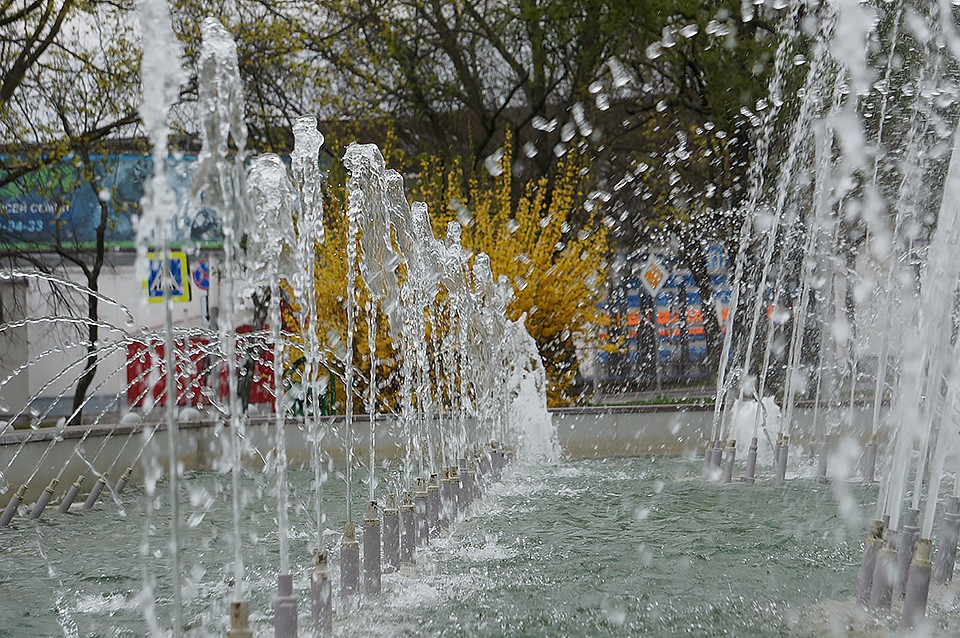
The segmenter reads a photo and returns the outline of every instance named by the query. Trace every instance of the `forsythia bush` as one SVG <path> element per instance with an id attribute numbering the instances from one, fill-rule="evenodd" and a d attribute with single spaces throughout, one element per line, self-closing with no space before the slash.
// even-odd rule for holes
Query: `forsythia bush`
<path id="1" fill-rule="evenodd" d="M 537 342 L 548 376 L 548 397 L 552 405 L 569 400 L 567 392 L 577 370 L 575 339 L 589 343 L 590 327 L 599 321 L 598 305 L 606 279 L 608 245 L 606 229 L 597 210 L 585 211 L 582 187 L 585 171 L 581 160 L 571 153 L 561 159 L 553 180 L 546 177 L 524 184 L 520 193 L 514 194 L 512 180 L 512 145 L 509 134 L 492 178 L 475 174 L 466 179 L 459 161 L 444 169 L 437 159 L 429 158 L 422 162 L 419 182 L 414 189 L 415 199 L 425 201 L 431 213 L 436 237 L 444 237 L 448 221 L 457 219 L 464 226 L 462 242 L 467 251 L 488 253 L 495 278 L 505 274 L 513 285 L 513 297 L 506 312 L 513 321 L 526 312 L 526 327 Z"/>
<path id="2" fill-rule="evenodd" d="M 459 161 L 446 168 L 437 158 L 424 159 L 411 199 L 428 203 L 436 237 L 443 239 L 450 220 L 458 219 L 463 226 L 462 245 L 471 253 L 486 252 L 490 257 L 494 276 L 507 275 L 514 291 L 507 313 L 513 321 L 526 312 L 526 327 L 537 342 L 548 374 L 548 397 L 552 405 L 570 400 L 567 391 L 577 372 L 576 339 L 589 343 L 592 325 L 599 320 L 598 305 L 606 278 L 607 234 L 597 212 L 587 213 L 583 207 L 583 166 L 575 157 L 563 158 L 553 179 L 543 178 L 525 185 L 516 198 L 512 192 L 511 175 L 512 148 L 508 137 L 496 177 L 474 175 L 466 179 Z M 317 244 L 314 272 L 318 321 L 315 328 L 320 345 L 329 352 L 331 362 L 346 359 L 346 198 L 341 166 L 333 167 L 324 200 L 325 241 Z M 387 332 L 387 319 L 378 312 L 376 346 L 379 409 L 396 409 L 398 381 L 393 372 L 400 366 Z M 369 363 L 367 296 L 358 273 L 357 319 L 354 327 L 355 409 L 361 412 L 368 392 Z M 297 301 L 292 299 L 292 290 L 285 286 L 285 326 L 302 342 Z M 337 401 L 343 409 L 343 386 L 337 388 Z M 331 363 L 335 375 L 342 378 L 343 368 Z M 297 346 L 288 355 L 294 361 L 301 355 Z M 299 381 L 299 373 L 293 370 L 292 380 Z"/>
<path id="3" fill-rule="evenodd" d="M 314 378 L 326 379 L 331 372 L 341 381 L 345 376 L 341 362 L 347 359 L 347 317 L 346 313 L 347 283 L 347 228 L 345 188 L 342 179 L 333 182 L 324 197 L 324 242 L 316 244 L 313 278 L 316 297 L 316 342 L 323 351 L 330 367 L 314 372 Z M 354 364 L 354 412 L 365 413 L 370 373 L 368 306 L 369 299 L 359 271 L 357 274 L 357 290 L 355 298 L 355 318 L 352 360 Z M 383 411 L 395 410 L 397 406 L 392 343 L 387 333 L 387 318 L 378 310 L 376 320 L 375 356 L 377 362 L 376 374 L 378 410 Z M 306 340 L 300 320 L 301 304 L 294 296 L 292 288 L 284 281 L 284 294 L 290 301 L 284 305 L 283 320 L 285 329 L 293 334 L 293 345 L 287 352 L 288 360 L 293 364 L 301 360 Z M 339 412 L 344 409 L 344 388 L 341 382 L 334 391 Z M 299 365 L 290 365 L 290 381 L 300 382 L 303 369 Z"/>

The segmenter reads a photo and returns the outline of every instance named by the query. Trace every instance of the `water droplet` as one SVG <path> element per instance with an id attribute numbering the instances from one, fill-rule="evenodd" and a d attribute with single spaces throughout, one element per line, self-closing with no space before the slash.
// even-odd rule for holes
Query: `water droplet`
<path id="1" fill-rule="evenodd" d="M 504 156 L 504 148 L 502 147 L 493 153 L 485 158 L 484 163 L 486 170 L 490 175 L 495 177 L 501 175 L 503 171 L 503 168 L 501 162 Z"/>
<path id="2" fill-rule="evenodd" d="M 558 124 L 558 120 L 555 118 L 548 121 L 540 116 L 536 116 L 531 120 L 531 125 L 537 130 L 547 132 L 551 132 L 555 130 Z"/>
<path id="3" fill-rule="evenodd" d="M 663 48 L 667 49 L 671 48 L 676 45 L 676 39 L 673 30 L 669 27 L 664 27 L 662 31 L 661 43 Z"/>

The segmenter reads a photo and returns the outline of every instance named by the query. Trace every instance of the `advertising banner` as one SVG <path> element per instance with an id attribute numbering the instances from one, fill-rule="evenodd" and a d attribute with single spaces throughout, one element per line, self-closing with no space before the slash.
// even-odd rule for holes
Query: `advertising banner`
<path id="1" fill-rule="evenodd" d="M 153 173 L 153 162 L 149 156 L 136 154 L 97 156 L 92 162 L 92 172 L 77 164 L 68 161 L 32 173 L 0 188 L 0 242 L 9 245 L 23 245 L 40 247 L 60 245 L 69 247 L 94 243 L 101 216 L 101 201 L 105 202 L 108 210 L 106 241 L 109 246 L 134 246 L 137 222 L 142 212 L 141 202 Z M 194 243 L 201 245 L 217 245 L 223 241 L 219 217 L 216 211 L 197 202 L 190 202 L 195 160 L 193 156 L 170 156 L 168 160 L 168 180 L 177 198 L 177 213 L 171 223 L 171 237 L 174 244 Z"/>

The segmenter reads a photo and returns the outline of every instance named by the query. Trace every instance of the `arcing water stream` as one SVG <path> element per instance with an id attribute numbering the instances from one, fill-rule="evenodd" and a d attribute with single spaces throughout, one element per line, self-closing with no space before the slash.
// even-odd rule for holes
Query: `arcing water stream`
<path id="1" fill-rule="evenodd" d="M 192 200 L 179 206 L 215 209 L 223 223 L 224 241 L 217 340 L 204 331 L 173 329 L 169 282 L 164 305 L 165 327 L 157 336 L 103 325 L 120 338 L 102 345 L 97 357 L 139 343 L 162 343 L 163 356 L 139 358 L 144 370 L 130 384 L 162 379 L 161 422 L 148 424 L 136 460 L 145 479 L 144 584 L 140 602 L 151 634 L 184 633 L 183 591 L 192 578 L 182 559 L 180 502 L 181 442 L 179 422 L 191 413 L 178 408 L 197 366 L 177 345 L 202 339 L 201 358 L 222 371 L 221 391 L 204 387 L 202 399 L 218 422 L 215 452 L 232 476 L 230 486 L 216 487 L 232 500 L 232 555 L 218 569 L 232 573 L 231 635 L 249 635 L 247 554 L 252 530 L 246 521 L 251 491 L 242 478 L 251 459 L 262 459 L 276 480 L 269 492 L 276 505 L 279 575 L 274 617 L 277 635 L 298 635 L 298 601 L 293 589 L 293 561 L 315 565 L 311 631 L 328 631 L 333 603 L 327 567 L 323 483 L 327 477 L 324 443 L 345 450 L 345 525 L 340 553 L 341 595 L 347 610 L 359 593 L 360 569 L 354 510 L 354 396 L 365 390 L 369 446 L 363 570 L 364 593 L 378 595 L 380 578 L 378 499 L 386 493 L 412 501 L 416 478 L 443 477 L 443 496 L 430 507 L 431 535 L 463 516 L 468 504 L 500 474 L 507 452 L 524 454 L 523 431 L 533 432 L 538 455 L 558 456 L 545 402 L 546 380 L 536 347 L 521 323 L 506 319 L 506 283 L 495 282 L 484 254 L 468 260 L 457 239 L 460 229 L 450 226 L 447 243 L 435 240 L 424 205 L 407 203 L 400 174 L 387 170 L 377 147 L 351 145 L 343 161 L 348 170 L 346 335 L 318 335 L 314 268 L 316 244 L 324 241 L 319 151 L 323 141 L 313 117 L 297 120 L 292 172 L 278 155 L 254 156 L 246 169 L 243 107 L 235 44 L 223 26 L 211 19 L 203 21 L 199 100 L 205 116 Z M 152 53 L 144 61 L 145 120 L 152 135 L 156 171 L 140 228 L 140 258 L 151 248 L 164 265 L 172 259 L 168 239 L 176 204 L 165 177 L 167 111 L 181 74 L 175 65 L 155 60 Z M 401 473 L 382 482 L 378 461 L 376 350 L 377 315 L 383 313 L 393 340 L 408 354 L 401 371 L 401 385 L 408 392 L 402 408 L 406 457 Z M 292 557 L 289 516 L 291 508 L 285 418 L 291 399 L 302 399 L 314 465 L 312 555 Z M 268 448 L 257 449 L 250 441 L 239 390 L 254 355 L 272 372 L 274 407 Z M 328 431 L 334 422 L 320 419 L 316 403 L 331 371 L 342 370 L 346 415 L 339 438 Z M 165 3 L 144 5 L 145 40 L 153 52 L 174 50 Z M 269 304 L 268 330 L 237 337 L 238 315 L 251 301 Z M 367 317 L 369 378 L 358 378 L 354 369 L 354 331 L 360 317 Z M 285 281 L 297 297 L 302 338 L 287 333 L 280 315 Z M 300 396 L 285 393 L 285 363 L 292 347 L 302 353 Z M 169 516 L 162 516 L 168 541 L 163 550 L 157 542 L 160 497 L 154 490 L 162 475 L 167 480 Z M 86 464 L 101 479 L 85 506 L 90 508 L 109 481 L 97 467 L 99 452 Z M 408 559 L 430 539 L 403 534 L 404 555 Z M 2 525 L 9 525 L 27 494 L 25 486 L 7 506 Z M 154 431 L 166 430 L 166 472 L 159 466 Z M 188 490 L 192 503 L 209 503 L 214 495 Z M 60 507 L 65 511 L 82 487 L 82 476 Z M 417 511 L 408 523 L 423 528 L 427 512 Z M 86 461 L 83 444 L 92 428 L 76 444 L 76 454 Z M 171 560 L 164 568 L 151 562 L 155 553 Z M 30 483 L 47 456 L 45 451 L 30 474 Z M 171 603 L 159 603 L 159 582 Z M 46 450 L 66 444 L 54 437 Z M 18 458 L 15 454 L 4 470 L 5 476 Z M 400 548 L 399 528 L 391 540 Z M 108 489 L 116 499 L 122 489 Z"/>
<path id="2" fill-rule="evenodd" d="M 779 432 L 774 454 L 776 481 L 783 482 L 795 421 L 793 414 L 797 385 L 813 385 L 815 405 L 838 405 L 845 393 L 852 411 L 863 353 L 877 353 L 873 423 L 866 436 L 841 440 L 848 465 L 863 450 L 864 476 L 872 481 L 877 441 L 883 441 L 884 457 L 878 519 L 867 542 L 859 582 L 858 599 L 869 608 L 889 609 L 896 592 L 904 598 L 902 626 L 918 627 L 923 620 L 931 581 L 933 529 L 946 467 L 956 464 L 956 310 L 955 297 L 960 268 L 952 252 L 957 243 L 960 136 L 956 111 L 955 59 L 942 53 L 956 42 L 953 13 L 948 4 L 834 2 L 808 8 L 805 16 L 787 16 L 811 42 L 807 75 L 784 153 L 773 166 L 754 166 L 757 175 L 775 175 L 774 188 L 760 191 L 747 212 L 738 260 L 757 254 L 759 266 L 752 272 L 738 267 L 739 286 L 754 289 L 744 357 L 721 367 L 717 398 L 717 415 L 727 377 L 740 379 L 739 401 L 754 394 L 754 345 L 766 299 L 773 299 L 766 327 L 768 353 L 782 303 L 793 322 L 792 336 L 780 349 L 784 367 L 784 419 L 763 429 Z M 956 550 L 955 501 L 951 501 L 936 559 L 952 565 Z M 824 409 L 821 458 L 818 480 L 823 482 L 839 415 Z M 744 437 L 744 430 L 722 432 L 717 418 L 716 442 L 708 443 L 704 470 L 719 473 L 719 441 Z M 759 371 L 761 393 L 773 369 L 767 352 Z M 821 324 L 815 348 L 807 345 L 810 318 Z M 792 273 L 768 293 L 770 270 Z M 724 361 L 729 357 L 736 315 L 730 312 Z M 881 406 L 888 396 L 892 404 L 886 424 L 881 422 Z M 758 253 L 748 250 L 753 241 L 764 245 Z M 761 234 L 756 221 L 769 214 Z M 757 410 L 753 437 L 761 420 Z M 805 246 L 798 263 L 796 247 Z"/>

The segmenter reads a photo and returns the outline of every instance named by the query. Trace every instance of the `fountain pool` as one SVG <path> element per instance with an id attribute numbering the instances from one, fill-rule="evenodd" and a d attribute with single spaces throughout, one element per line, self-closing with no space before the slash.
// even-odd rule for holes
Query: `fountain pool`
<path id="1" fill-rule="evenodd" d="M 898 617 L 868 616 L 854 604 L 861 535 L 877 495 L 877 487 L 825 487 L 801 477 L 784 488 L 763 482 L 752 488 L 701 482 L 699 462 L 673 458 L 582 459 L 537 467 L 515 464 L 448 534 L 420 553 L 415 565 L 384 577 L 385 594 L 335 622 L 336 636 L 515 636 L 732 635 L 878 635 L 894 630 Z M 0 558 L 0 588 L 21 593 L 0 602 L 0 636 L 141 636 L 146 630 L 138 596 L 143 585 L 140 553 L 145 519 L 142 487 L 129 487 L 122 512 L 107 507 L 93 515 L 70 514 L 41 522 L 15 521 L 5 536 L 6 550 Z M 208 472 L 184 476 L 183 537 L 184 632 L 196 636 L 225 635 L 230 574 L 224 567 L 231 559 L 229 478 Z M 244 549 L 250 583 L 251 622 L 256 636 L 268 634 L 273 620 L 268 612 L 278 567 L 275 513 L 254 500 L 243 513 L 249 540 Z M 296 555 L 308 552 L 310 472 L 291 472 L 290 550 Z M 960 621 L 955 587 L 930 600 L 930 613 L 943 633 Z M 156 534 L 147 562 L 164 560 L 165 507 L 148 519 Z M 161 617 L 169 613 L 170 583 L 158 569 L 154 592 Z M 303 598 L 310 589 L 305 571 L 294 574 L 295 591 Z M 247 475 L 244 488 L 254 495 L 267 488 Z M 341 521 L 345 512 L 333 505 L 327 515 Z M 335 480 L 328 487 L 333 504 L 339 488 Z M 306 627 L 309 610 L 301 606 L 301 623 Z M 332 545 L 340 530 L 327 530 Z"/>
<path id="2" fill-rule="evenodd" d="M 346 170 L 344 329 L 294 335 L 281 324 L 284 294 L 299 300 L 298 326 L 319 326 L 315 278 L 317 246 L 326 241 L 318 153 L 323 141 L 314 116 L 296 119 L 290 168 L 275 154 L 248 159 L 236 43 L 221 23 L 204 20 L 198 87 L 203 139 L 191 205 L 216 208 L 223 222 L 220 319 L 214 330 L 174 329 L 171 287 L 160 278 L 165 329 L 152 335 L 104 321 L 112 336 L 88 345 L 88 362 L 146 337 L 163 343 L 165 353 L 143 371 L 150 388 L 168 372 L 197 366 L 173 354 L 176 341 L 203 336 L 202 358 L 219 366 L 218 388 L 204 387 L 217 444 L 205 444 L 177 410 L 178 384 L 170 382 L 138 419 L 163 417 L 160 437 L 136 438 L 138 425 L 13 436 L 4 425 L 2 537 L 0 635 L 264 635 L 322 635 L 336 591 L 335 635 L 874 635 L 911 627 L 950 634 L 960 618 L 952 575 L 960 517 L 956 424 L 960 421 L 960 354 L 954 303 L 960 268 L 952 251 L 960 239 L 960 140 L 952 78 L 960 47 L 950 3 L 838 2 L 774 2 L 778 43 L 769 97 L 744 111 L 757 125 L 726 314 L 714 404 L 699 423 L 666 419 L 647 446 L 624 432 L 626 417 L 611 410 L 583 431 L 557 416 L 557 439 L 581 451 L 559 462 L 546 405 L 546 372 L 523 316 L 509 318 L 510 279 L 493 273 L 489 257 L 465 250 L 458 221 L 437 233 L 424 204 L 407 202 L 403 178 L 373 145 L 350 144 L 342 161 Z M 143 2 L 145 117 L 158 172 L 145 203 L 138 248 L 171 260 L 170 231 L 176 201 L 163 185 L 168 111 L 180 73 L 162 57 L 173 43 L 166 2 Z M 255 336 L 265 354 L 259 365 L 280 380 L 286 351 L 296 348 L 304 361 L 298 390 L 275 383 L 271 418 L 252 420 L 240 400 L 241 360 L 253 361 L 237 337 L 240 318 L 259 298 L 270 307 L 266 327 Z M 33 520 L 49 472 L 65 486 L 86 471 L 98 479 L 84 505 L 99 511 Z M 387 509 L 396 512 L 403 498 L 411 537 L 431 538 L 398 572 L 381 574 L 381 545 L 387 555 Z M 399 398 L 387 417 L 378 399 L 377 328 L 390 332 Z M 324 422 L 308 404 L 324 393 L 336 367 L 343 381 L 343 418 Z M 441 533 L 438 519 L 451 519 L 479 474 L 486 492 Z M 118 499 L 108 479 L 129 464 L 141 477 Z M 500 481 L 486 479 L 504 456 L 502 442 L 519 457 Z M 700 458 L 614 458 L 623 455 L 683 450 Z M 877 361 L 870 393 L 860 391 L 865 359 Z M 782 96 L 793 69 L 805 79 L 789 101 Z M 181 472 L 191 453 L 213 471 Z M 59 318 L 40 317 L 5 323 L 5 331 Z M 10 423 L 31 412 L 37 395 L 26 399 Z M 746 485 L 730 484 L 746 456 Z M 305 407 L 302 420 L 286 413 L 296 400 Z M 384 444 L 402 451 L 403 459 L 385 459 Z M 539 463 L 523 455 L 536 439 Z M 287 456 L 292 438 L 305 459 Z M 395 514 L 390 540 L 400 543 Z M 905 48 L 921 63 L 905 64 Z M 569 460 L 585 453 L 607 459 Z"/>

